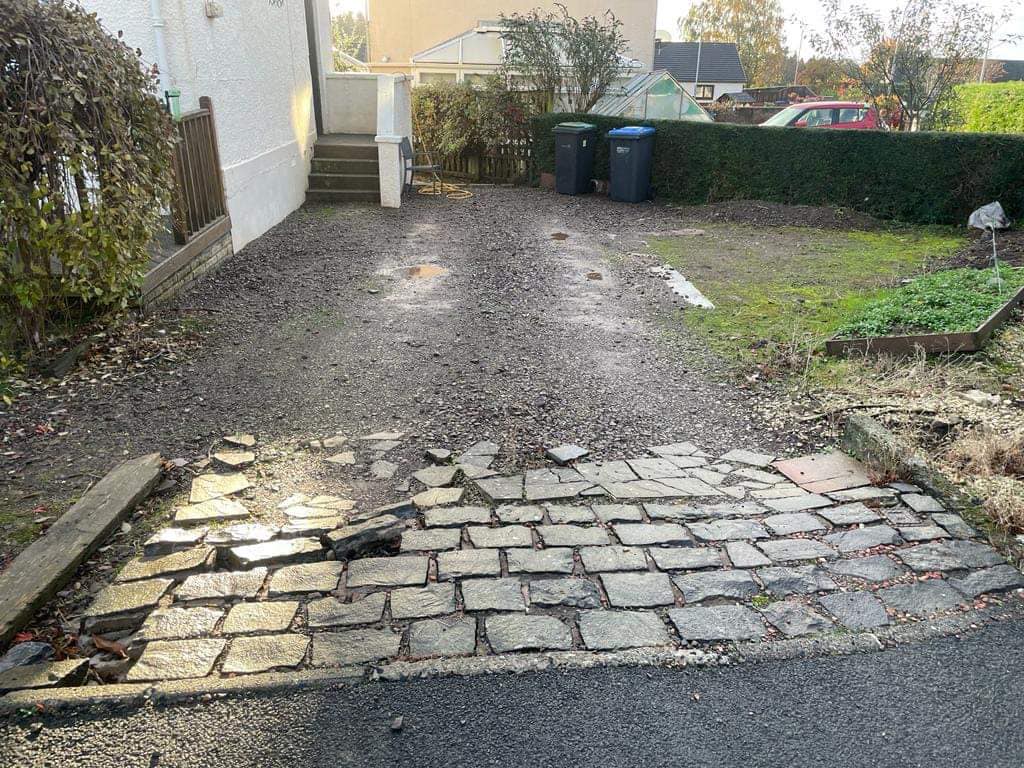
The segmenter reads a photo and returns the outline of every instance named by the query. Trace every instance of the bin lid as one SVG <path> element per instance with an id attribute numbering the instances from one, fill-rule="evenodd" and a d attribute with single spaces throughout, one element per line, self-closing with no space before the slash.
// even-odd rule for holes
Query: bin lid
<path id="1" fill-rule="evenodd" d="M 555 126 L 553 131 L 557 133 L 570 133 L 577 134 L 597 131 L 597 126 L 593 124 L 582 122 L 564 122 Z"/>
<path id="2" fill-rule="evenodd" d="M 655 128 L 648 126 L 625 126 L 620 128 L 614 129 L 608 132 L 607 136 L 615 138 L 630 138 L 634 139 L 652 135 L 655 133 Z"/>

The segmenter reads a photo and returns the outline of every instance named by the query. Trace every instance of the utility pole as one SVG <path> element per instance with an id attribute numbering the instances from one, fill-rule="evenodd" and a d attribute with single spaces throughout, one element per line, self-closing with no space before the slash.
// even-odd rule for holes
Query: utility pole
<path id="1" fill-rule="evenodd" d="M 795 72 L 794 70 L 793 86 L 797 85 L 801 59 L 802 43 L 804 32 L 804 26 L 801 22 L 800 27 L 800 33 L 796 55 Z"/>

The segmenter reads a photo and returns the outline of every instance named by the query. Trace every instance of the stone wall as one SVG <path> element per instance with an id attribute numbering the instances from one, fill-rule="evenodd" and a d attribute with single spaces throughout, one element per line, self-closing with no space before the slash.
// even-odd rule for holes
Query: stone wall
<path id="1" fill-rule="evenodd" d="M 159 304 L 169 300 L 188 287 L 204 274 L 216 268 L 234 254 L 230 224 L 230 220 L 225 219 L 226 226 L 214 224 L 170 257 L 152 268 L 145 276 L 140 303 L 144 310 L 149 310 Z"/>

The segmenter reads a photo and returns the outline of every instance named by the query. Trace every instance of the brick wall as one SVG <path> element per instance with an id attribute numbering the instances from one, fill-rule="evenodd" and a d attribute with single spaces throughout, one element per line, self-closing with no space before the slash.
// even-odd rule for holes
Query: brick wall
<path id="1" fill-rule="evenodd" d="M 230 222 L 228 226 L 215 236 L 200 244 L 201 247 L 188 251 L 190 244 L 185 246 L 177 253 L 157 266 L 146 275 L 140 301 L 144 310 L 149 310 L 159 304 L 169 300 L 188 287 L 204 274 L 214 269 L 233 255 L 233 251 Z"/>

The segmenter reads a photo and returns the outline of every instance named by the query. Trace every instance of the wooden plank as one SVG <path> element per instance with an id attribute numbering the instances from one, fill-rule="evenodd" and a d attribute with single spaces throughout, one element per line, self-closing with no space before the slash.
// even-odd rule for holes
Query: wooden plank
<path id="1" fill-rule="evenodd" d="M 0 648 L 5 647 L 16 633 L 31 619 L 35 612 L 74 576 L 76 570 L 122 522 L 140 501 L 146 498 L 160 477 L 162 462 L 160 454 L 155 453 L 124 462 L 113 469 L 52 525 L 47 532 L 23 551 L 0 577 Z"/>

